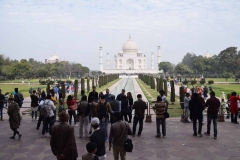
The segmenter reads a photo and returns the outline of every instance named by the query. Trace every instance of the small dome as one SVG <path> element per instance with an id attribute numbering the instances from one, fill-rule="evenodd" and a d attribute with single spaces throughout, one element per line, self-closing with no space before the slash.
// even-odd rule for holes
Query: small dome
<path id="1" fill-rule="evenodd" d="M 138 48 L 136 43 L 129 37 L 129 38 L 123 45 L 122 49 L 124 53 L 131 53 L 129 54 L 133 53 L 137 53 L 138 52 Z"/>
<path id="2" fill-rule="evenodd" d="M 51 61 L 56 60 L 60 60 L 60 58 L 55 54 L 53 55 L 47 60 Z"/>
<path id="3" fill-rule="evenodd" d="M 123 53 L 122 49 L 121 51 L 120 49 L 119 53 Z"/>
<path id="4" fill-rule="evenodd" d="M 139 49 L 137 53 L 142 53 Z"/>

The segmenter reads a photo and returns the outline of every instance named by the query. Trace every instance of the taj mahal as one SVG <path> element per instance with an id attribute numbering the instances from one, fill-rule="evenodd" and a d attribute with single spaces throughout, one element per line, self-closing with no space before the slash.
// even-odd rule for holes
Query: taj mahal
<path id="1" fill-rule="evenodd" d="M 117 55 L 114 55 L 114 60 L 110 62 L 115 62 L 114 63 L 114 68 L 110 70 L 110 63 L 109 53 L 107 53 L 107 56 L 106 69 L 103 69 L 103 55 L 102 50 L 103 52 L 103 47 L 99 46 L 99 70 L 106 73 L 127 73 L 131 74 L 136 73 L 148 73 L 155 74 L 159 73 L 158 66 L 155 69 L 154 64 L 154 54 L 152 51 L 151 56 L 151 69 L 148 69 L 147 64 L 147 57 L 139 50 L 137 45 L 131 38 L 129 35 L 129 39 L 123 44 L 122 48 L 118 53 Z M 161 57 L 160 46 L 158 46 L 158 50 L 157 63 L 158 65 L 161 61 Z"/>

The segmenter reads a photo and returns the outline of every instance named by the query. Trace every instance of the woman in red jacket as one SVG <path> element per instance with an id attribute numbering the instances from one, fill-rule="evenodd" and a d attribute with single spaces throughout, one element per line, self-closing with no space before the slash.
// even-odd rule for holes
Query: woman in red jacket
<path id="1" fill-rule="evenodd" d="M 236 101 L 240 100 L 240 97 L 238 96 L 237 96 L 236 92 L 232 92 L 232 93 L 230 97 L 230 103 L 231 117 L 231 122 L 235 124 L 239 124 L 237 120 L 238 114 L 238 102 Z"/>
<path id="2" fill-rule="evenodd" d="M 69 107 L 75 104 L 76 103 L 78 102 L 74 99 L 73 98 L 70 94 L 67 99 L 68 110 L 69 116 L 69 123 L 71 126 L 72 119 L 72 115 L 74 119 L 74 123 L 76 127 L 77 126 L 76 121 L 76 112 L 75 111 L 71 111 Z"/>

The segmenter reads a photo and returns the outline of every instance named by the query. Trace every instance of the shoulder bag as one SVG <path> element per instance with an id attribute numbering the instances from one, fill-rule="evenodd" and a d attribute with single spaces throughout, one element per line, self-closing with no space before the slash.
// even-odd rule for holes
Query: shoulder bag
<path id="1" fill-rule="evenodd" d="M 125 142 L 125 148 L 126 152 L 132 152 L 134 145 L 133 147 L 132 140 L 128 137 Z M 126 126 L 127 131 L 128 133 L 128 127 L 126 123 L 124 122 Z"/>

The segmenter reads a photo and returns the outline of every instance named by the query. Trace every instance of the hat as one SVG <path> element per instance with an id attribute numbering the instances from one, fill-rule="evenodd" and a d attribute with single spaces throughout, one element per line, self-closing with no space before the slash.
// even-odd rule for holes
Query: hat
<path id="1" fill-rule="evenodd" d="M 94 125 L 99 125 L 100 123 L 99 119 L 96 117 L 95 117 L 91 120 L 91 124 Z"/>

